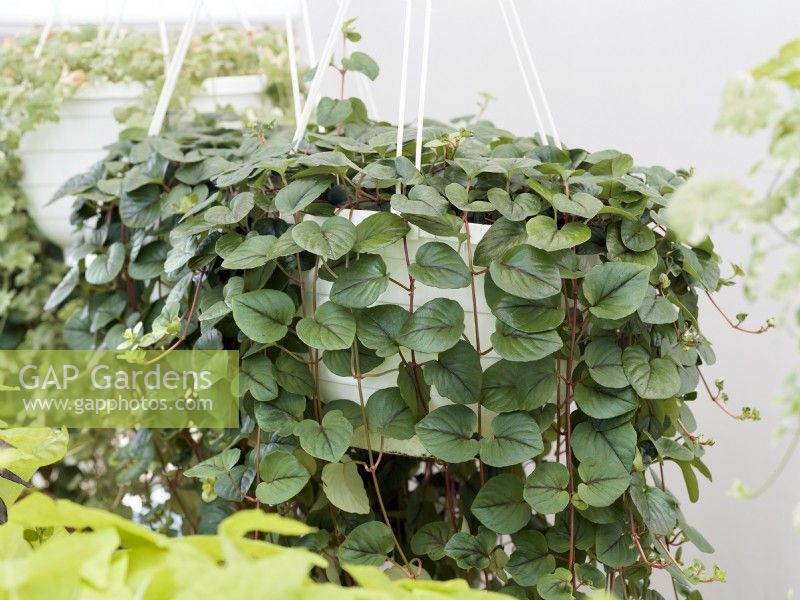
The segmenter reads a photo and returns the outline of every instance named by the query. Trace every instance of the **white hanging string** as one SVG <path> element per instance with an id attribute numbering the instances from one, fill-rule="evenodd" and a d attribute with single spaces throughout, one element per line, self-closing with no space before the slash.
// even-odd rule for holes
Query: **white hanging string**
<path id="1" fill-rule="evenodd" d="M 315 104 L 315 99 L 319 93 L 326 69 L 331 60 L 337 35 L 340 31 L 345 15 L 351 0 L 342 0 L 339 6 L 317 66 L 300 118 L 298 119 L 296 129 L 293 138 L 293 149 L 296 150 L 300 143 L 303 137 Z"/>
<path id="2" fill-rule="evenodd" d="M 118 35 L 121 28 L 121 25 L 125 11 L 126 5 L 126 0 L 120 0 L 120 4 L 117 13 L 116 17 L 109 32 L 107 39 L 107 43 L 109 44 L 113 43 Z"/>
<path id="3" fill-rule="evenodd" d="M 33 54 L 34 59 L 38 59 L 40 58 L 46 41 L 52 29 L 57 11 L 58 9 L 56 0 L 53 0 L 51 12 L 42 30 Z"/>
<path id="4" fill-rule="evenodd" d="M 290 73 L 295 121 L 297 122 L 300 116 L 302 109 L 299 84 L 297 64 L 292 17 L 288 9 L 284 15 L 286 35 L 286 44 L 287 44 Z"/>
<path id="5" fill-rule="evenodd" d="M 416 142 L 415 165 L 418 171 L 421 167 L 424 111 L 425 106 L 428 66 L 429 60 L 430 33 L 432 6 L 432 0 L 425 0 L 425 17 L 423 35 L 422 64 L 421 69 L 419 98 L 417 120 Z"/>
<path id="6" fill-rule="evenodd" d="M 234 0 L 233 3 L 242 27 L 246 31 L 251 31 L 252 27 L 250 22 L 243 10 L 239 1 L 238 0 Z"/>
<path id="7" fill-rule="evenodd" d="M 520 17 L 517 9 L 515 0 L 508 0 L 519 37 L 522 41 L 522 45 L 527 59 L 528 64 L 533 76 L 535 84 L 542 102 L 543 109 L 547 120 L 556 146 L 561 146 L 561 141 L 557 131 L 550 107 L 535 64 L 532 53 L 522 26 Z"/>
<path id="8" fill-rule="evenodd" d="M 507 30 L 512 47 L 522 78 L 525 89 L 534 112 L 542 141 L 546 144 L 546 134 L 539 109 L 532 90 L 518 44 L 515 37 L 503 0 L 498 0 L 498 4 Z"/>
<path id="9" fill-rule="evenodd" d="M 403 34 L 403 43 L 398 108 L 396 146 L 396 156 L 401 156 L 403 151 L 405 112 L 406 107 L 408 70 L 412 6 L 412 0 L 405 0 L 406 5 Z M 396 192 L 399 193 L 401 188 L 399 181 L 396 186 Z"/>
<path id="10" fill-rule="evenodd" d="M 304 32 L 308 57 L 308 64 L 312 66 L 312 67 L 316 65 L 316 58 L 313 38 L 308 7 L 307 0 L 301 0 L 300 2 L 302 19 L 304 28 Z"/>
<path id="11" fill-rule="evenodd" d="M 169 66 L 170 59 L 169 52 L 169 43 L 166 25 L 163 16 L 159 16 L 158 22 L 158 26 L 161 50 L 164 61 L 165 67 Z"/>
<path id="12" fill-rule="evenodd" d="M 202 0 L 194 0 L 191 9 L 189 16 L 182 30 L 165 77 L 164 84 L 151 120 L 148 135 L 153 136 L 159 134 L 163 125 L 171 98 L 178 80 L 179 74 L 191 40 L 197 20 Z"/>

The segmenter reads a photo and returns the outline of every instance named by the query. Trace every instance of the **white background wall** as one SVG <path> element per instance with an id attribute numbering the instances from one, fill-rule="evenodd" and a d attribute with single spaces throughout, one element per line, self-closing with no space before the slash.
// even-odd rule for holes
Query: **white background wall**
<path id="1" fill-rule="evenodd" d="M 766 58 L 784 42 L 800 35 L 800 4 L 795 0 L 746 1 L 742 0 L 573 0 L 569 2 L 540 2 L 517 0 L 559 130 L 567 144 L 592 150 L 615 148 L 631 153 L 640 164 L 662 164 L 669 167 L 694 166 L 700 173 L 743 175 L 763 153 L 763 140 L 744 140 L 716 135 L 712 130 L 725 78 Z M 797 474 L 800 458 L 794 458 L 781 481 L 759 500 L 742 502 L 724 495 L 734 478 L 741 478 L 755 488 L 777 462 L 786 443 L 773 444 L 772 435 L 782 412 L 772 401 L 785 375 L 797 367 L 799 355 L 790 340 L 778 333 L 750 337 L 730 330 L 717 314 L 707 309 L 702 321 L 705 334 L 714 341 L 719 361 L 708 374 L 725 377 L 733 406 L 756 405 L 765 417 L 760 423 L 735 423 L 701 395 L 694 410 L 704 433 L 718 441 L 706 457 L 716 481 L 702 483 L 701 503 L 684 506 L 689 519 L 716 545 L 715 560 L 728 570 L 729 584 L 703 587 L 704 597 L 712 599 L 783 599 L 790 588 L 800 589 L 797 560 L 800 555 L 800 533 L 792 529 L 792 511 L 800 496 Z M 532 132 L 534 122 L 494 0 L 434 0 L 432 47 L 427 114 L 441 120 L 473 111 L 480 91 L 491 91 L 497 98 L 486 115 L 497 124 L 523 134 Z M 397 0 L 353 0 L 351 11 L 364 35 L 362 49 L 376 57 L 383 71 L 373 88 L 383 119 L 392 119 L 397 110 L 397 93 L 404 3 Z M 720 294 L 720 302 L 731 314 L 748 309 L 755 323 L 778 311 L 767 299 L 748 307 L 737 289 L 728 289 Z M 317 50 L 321 47 L 336 6 L 330 0 L 309 0 Z M 720 232 L 717 249 L 727 261 L 747 262 L 749 236 Z M 34 0 L 0 15 L 0 27 L 45 12 L 50 2 Z M 255 22 L 272 10 L 274 3 L 239 0 L 246 14 Z M 210 10 L 218 20 L 237 17 L 230 2 L 208 0 Z M 422 23 L 420 9 L 412 37 L 418 58 Z M 668 482 L 677 493 L 683 484 L 677 468 L 667 475 Z M 408 97 L 415 98 L 417 63 L 413 62 Z M 178 18 L 187 0 L 170 1 L 170 11 Z M 102 2 L 61 3 L 94 6 L 97 17 L 102 15 Z M 407 116 L 414 117 L 415 100 L 409 101 Z M 335 94 L 334 77 L 329 77 L 329 93 Z M 146 12 L 145 1 L 129 3 Z"/>

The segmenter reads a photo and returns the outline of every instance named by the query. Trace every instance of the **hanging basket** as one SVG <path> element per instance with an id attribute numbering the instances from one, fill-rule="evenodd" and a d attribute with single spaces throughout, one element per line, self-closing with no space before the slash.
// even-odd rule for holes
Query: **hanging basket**
<path id="1" fill-rule="evenodd" d="M 145 88 L 139 83 L 119 83 L 115 84 L 86 84 L 73 96 L 63 101 L 57 122 L 45 123 L 22 138 L 19 153 L 24 165 L 24 175 L 21 185 L 28 198 L 30 214 L 43 234 L 49 239 L 66 249 L 71 241 L 72 227 L 69 220 L 72 203 L 71 198 L 64 198 L 51 204 L 50 200 L 58 188 L 73 174 L 86 171 L 91 165 L 105 156 L 104 147 L 116 141 L 123 126 L 114 118 L 114 111 L 140 102 Z M 264 107 L 266 79 L 263 75 L 246 75 L 208 78 L 203 84 L 202 91 L 192 99 L 191 106 L 200 112 L 214 111 L 216 107 L 230 105 L 238 112 L 251 108 Z"/>

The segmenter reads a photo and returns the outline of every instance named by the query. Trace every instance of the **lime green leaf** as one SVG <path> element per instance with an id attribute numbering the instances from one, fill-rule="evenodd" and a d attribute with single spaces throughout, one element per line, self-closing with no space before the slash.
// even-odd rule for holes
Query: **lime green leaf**
<path id="1" fill-rule="evenodd" d="M 486 464 L 496 467 L 505 467 L 521 463 L 539 455 L 544 449 L 541 433 L 538 425 L 533 417 L 528 413 L 522 411 L 505 413 L 496 416 L 491 423 L 491 430 L 480 442 L 480 457 Z"/>
<path id="2" fill-rule="evenodd" d="M 630 346 L 623 351 L 623 366 L 625 373 L 633 388 L 640 397 L 647 399 L 665 399 L 676 395 L 680 389 L 680 378 L 675 363 L 668 359 L 662 358 L 650 358 L 648 351 L 640 346 Z"/>
<path id="3" fill-rule="evenodd" d="M 291 298 L 286 294 L 276 290 L 262 289 L 234 296 L 231 300 L 231 306 L 234 320 L 243 333 L 254 341 L 262 343 L 272 343 L 284 338 L 295 314 L 295 306 Z"/>
<path id="4" fill-rule="evenodd" d="M 305 220 L 295 226 L 292 230 L 292 239 L 302 248 L 311 253 L 329 260 L 335 260 L 342 257 L 351 250 L 356 240 L 356 226 L 346 218 L 338 216 L 332 216 L 327 218 L 320 224 L 312 220 Z"/>
<path id="5" fill-rule="evenodd" d="M 337 551 L 338 558 L 344 562 L 366 565 L 380 566 L 388 560 L 388 555 L 394 547 L 392 533 L 384 523 L 376 521 L 371 521 L 360 525 L 347 535 Z"/>
<path id="6" fill-rule="evenodd" d="M 595 458 L 591 458 L 579 464 L 578 472 L 582 480 L 577 489 L 580 498 L 590 506 L 597 507 L 604 507 L 609 506 L 621 496 L 628 488 L 631 482 L 630 472 L 619 463 L 615 462 L 602 462 Z"/>
<path id="7" fill-rule="evenodd" d="M 412 277 L 426 285 L 437 288 L 450 289 L 462 288 L 470 285 L 472 277 L 467 266 L 457 251 L 450 246 L 442 242 L 428 242 L 420 247 L 416 253 L 415 262 L 410 265 L 409 272 Z"/>
<path id="8" fill-rule="evenodd" d="M 303 489 L 310 478 L 310 473 L 294 455 L 283 451 L 276 451 L 269 454 L 260 462 L 259 471 L 262 480 L 256 488 L 256 497 L 262 502 L 269 505 L 273 505 L 288 501 L 293 498 Z"/>
<path id="9" fill-rule="evenodd" d="M 521 245 L 510 249 L 503 254 L 500 259 L 492 261 L 490 268 L 490 274 L 495 284 L 501 289 L 513 295 L 532 300 L 547 298 L 561 291 L 561 278 L 557 267 L 551 257 L 545 252 L 528 245 Z"/>
<path id="10" fill-rule="evenodd" d="M 324 350 L 334 350 L 350 348 L 355 337 L 356 327 L 356 322 L 350 311 L 332 302 L 326 302 L 318 307 L 313 318 L 309 317 L 301 319 L 296 326 L 297 335 L 304 343 L 313 348 Z"/>
<path id="11" fill-rule="evenodd" d="M 302 448 L 313 457 L 332 462 L 338 462 L 344 454 L 349 446 L 352 438 L 353 428 L 351 424 L 338 409 L 325 414 L 320 424 L 308 418 L 297 425 L 294 432 L 298 437 Z"/>
<path id="12" fill-rule="evenodd" d="M 569 495 L 567 488 L 569 481 L 569 473 L 566 467 L 560 463 L 544 462 L 537 465 L 525 481 L 524 492 L 524 499 L 535 511 L 544 514 L 553 514 L 561 511 L 569 504 Z"/>
<path id="13" fill-rule="evenodd" d="M 389 278 L 384 260 L 378 255 L 363 255 L 357 260 L 353 262 L 346 268 L 340 271 L 331 288 L 330 299 L 337 304 L 351 308 L 365 308 L 376 302 L 382 293 L 387 289 Z"/>
<path id="14" fill-rule="evenodd" d="M 566 224 L 559 229 L 556 223 L 551 217 L 541 215 L 535 217 L 527 222 L 526 229 L 528 236 L 528 242 L 535 247 L 550 252 L 575 247 L 585 242 L 591 238 L 591 230 L 585 224 L 572 222 Z"/>
<path id="15" fill-rule="evenodd" d="M 323 489 L 326 496 L 333 505 L 348 513 L 361 514 L 368 514 L 370 510 L 369 500 L 362 480 L 358 473 L 358 465 L 350 460 L 344 462 L 327 464 L 323 467 L 322 474 Z"/>
<path id="16" fill-rule="evenodd" d="M 424 447 L 434 456 L 444 461 L 454 463 L 464 462 L 473 459 L 478 452 L 479 444 L 473 437 L 477 424 L 477 418 L 474 412 L 463 405 L 446 405 L 432 411 L 415 425 L 415 429 Z"/>
<path id="17" fill-rule="evenodd" d="M 502 474 L 489 479 L 479 490 L 471 506 L 471 511 L 480 522 L 493 531 L 502 534 L 514 533 L 525 527 L 531 516 L 530 507 L 523 501 L 523 481 L 519 477 L 509 474 Z"/>
<path id="18" fill-rule="evenodd" d="M 402 345 L 412 350 L 428 353 L 439 353 L 453 347 L 460 338 L 465 328 L 464 311 L 460 304 L 452 300 L 443 298 L 436 298 L 418 307 L 403 326 L 400 333 L 400 341 Z"/>
<path id="19" fill-rule="evenodd" d="M 608 319 L 619 319 L 629 315 L 638 309 L 644 299 L 648 284 L 649 270 L 636 264 L 613 262 L 607 262 L 593 267 L 586 276 L 583 283 L 583 292 L 589 304 L 590 311 L 598 317 Z"/>
<path id="20" fill-rule="evenodd" d="M 459 340 L 453 347 L 439 354 L 437 360 L 426 363 L 424 367 L 424 374 L 425 380 L 436 388 L 440 395 L 460 404 L 470 404 L 477 401 L 481 391 L 482 375 L 480 360 L 477 352 L 473 346 L 464 340 Z"/>

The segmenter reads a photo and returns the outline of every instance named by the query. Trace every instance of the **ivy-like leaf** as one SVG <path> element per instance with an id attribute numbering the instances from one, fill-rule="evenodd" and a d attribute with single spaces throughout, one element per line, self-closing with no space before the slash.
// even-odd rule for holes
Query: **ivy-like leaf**
<path id="1" fill-rule="evenodd" d="M 591 458 L 579 464 L 578 472 L 582 480 L 577 489 L 580 498 L 590 506 L 597 507 L 604 507 L 609 506 L 615 501 L 627 490 L 631 483 L 630 473 L 620 463 L 612 462 L 602 462 L 595 458 Z"/>
<path id="2" fill-rule="evenodd" d="M 294 433 L 298 436 L 302 448 L 313 457 L 332 462 L 338 462 L 347 450 L 352 440 L 353 428 L 351 424 L 339 410 L 333 410 L 323 416 L 321 423 L 310 419 L 304 420 L 295 427 Z"/>
<path id="3" fill-rule="evenodd" d="M 424 367 L 425 380 L 436 388 L 439 394 L 459 404 L 471 404 L 477 401 L 481 393 L 482 371 L 479 355 L 472 345 L 463 340 L 459 340 L 453 347 L 439 354 L 437 360 L 426 363 Z"/>
<path id="4" fill-rule="evenodd" d="M 454 289 L 466 287 L 470 285 L 472 277 L 467 266 L 457 251 L 450 246 L 442 242 L 428 242 L 420 247 L 416 253 L 415 262 L 409 266 L 409 273 L 415 279 L 426 285 L 437 288 Z"/>
<path id="5" fill-rule="evenodd" d="M 533 417 L 529 413 L 523 412 L 512 412 L 496 415 L 491 424 L 491 430 L 480 442 L 480 456 L 484 463 L 496 467 L 505 467 L 521 463 L 539 455 L 544 449 L 541 433 L 538 425 Z"/>
<path id="6" fill-rule="evenodd" d="M 346 218 L 338 216 L 332 216 L 327 218 L 320 224 L 312 220 L 305 220 L 291 228 L 292 238 L 297 245 L 311 253 L 329 260 L 339 259 L 351 250 L 356 240 L 356 226 Z"/>
<path id="7" fill-rule="evenodd" d="M 477 425 L 477 418 L 474 412 L 465 406 L 461 405 L 446 405 L 432 411 L 415 425 L 415 430 L 424 447 L 434 456 L 446 462 L 455 463 L 465 462 L 474 458 L 479 448 L 479 442 L 472 437 Z"/>
<path id="8" fill-rule="evenodd" d="M 404 219 L 398 215 L 386 212 L 378 212 L 369 216 L 356 226 L 356 241 L 352 250 L 361 253 L 373 253 L 390 246 L 406 236 L 410 228 Z"/>
<path id="9" fill-rule="evenodd" d="M 108 249 L 106 253 L 96 256 L 88 266 L 86 270 L 85 277 L 87 282 L 94 285 L 99 285 L 107 283 L 113 280 L 121 271 L 124 263 L 126 252 L 125 246 L 120 242 L 114 242 Z"/>
<path id="10" fill-rule="evenodd" d="M 525 587 L 534 586 L 542 576 L 552 573 L 556 566 L 555 558 L 549 551 L 546 539 L 540 532 L 531 530 L 524 530 L 512 537 L 516 548 L 512 554 L 506 567 L 516 583 Z"/>
<path id="11" fill-rule="evenodd" d="M 375 391 L 369 398 L 366 404 L 366 413 L 369 431 L 388 438 L 407 440 L 413 437 L 415 433 L 413 414 L 403 399 L 398 386 Z"/>
<path id="12" fill-rule="evenodd" d="M 632 346 L 624 349 L 622 358 L 624 371 L 632 387 L 640 397 L 647 399 L 662 399 L 669 398 L 677 394 L 680 388 L 680 378 L 675 363 L 668 359 L 662 358 L 650 358 L 649 352 L 640 346 Z"/>
<path id="13" fill-rule="evenodd" d="M 399 347 L 399 339 L 401 330 L 410 316 L 407 310 L 397 305 L 378 305 L 361 310 L 357 317 L 357 329 L 356 334 L 360 342 L 366 347 L 374 350 L 379 357 L 388 357 L 398 353 Z"/>
<path id="14" fill-rule="evenodd" d="M 444 298 L 437 298 L 427 302 L 415 310 L 400 331 L 400 343 L 404 346 L 416 351 L 428 353 L 438 353 L 450 349 L 457 343 L 465 329 L 464 311 L 460 304 L 452 300 Z"/>
<path id="15" fill-rule="evenodd" d="M 493 531 L 502 534 L 509 534 L 517 532 L 527 524 L 531 515 L 530 507 L 523 501 L 523 481 L 515 475 L 509 474 L 502 474 L 489 479 L 479 490 L 471 506 L 471 511 L 480 522 Z"/>
<path id="16" fill-rule="evenodd" d="M 363 255 L 357 260 L 353 262 L 346 268 L 340 271 L 331 288 L 330 299 L 337 304 L 351 308 L 365 308 L 377 301 L 380 296 L 388 288 L 389 278 L 384 260 L 380 256 L 374 255 Z"/>
<path id="17" fill-rule="evenodd" d="M 345 512 L 357 514 L 368 514 L 370 510 L 369 500 L 362 480 L 358 473 L 358 465 L 350 460 L 343 462 L 326 464 L 323 468 L 321 476 L 325 495 L 332 504 Z"/>
<path id="18" fill-rule="evenodd" d="M 569 481 L 569 473 L 566 467 L 560 463 L 544 462 L 537 465 L 525 481 L 524 490 L 524 499 L 535 511 L 544 514 L 553 514 L 561 511 L 569 504 L 569 495 L 567 488 Z"/>
<path id="19" fill-rule="evenodd" d="M 382 522 L 376 521 L 370 521 L 360 525 L 347 535 L 337 551 L 338 558 L 345 562 L 364 565 L 381 566 L 388 560 L 388 555 L 392 550 L 394 546 L 392 534 L 388 527 Z"/>
<path id="20" fill-rule="evenodd" d="M 639 401 L 631 388 L 613 389 L 596 386 L 592 386 L 581 383 L 574 387 L 574 398 L 580 409 L 589 416 L 598 419 L 608 419 L 620 416 L 637 409 L 639 405 Z"/>
<path id="21" fill-rule="evenodd" d="M 528 245 L 519 245 L 505 252 L 499 259 L 492 261 L 490 268 L 490 274 L 495 284 L 501 289 L 512 295 L 534 300 L 550 297 L 561 291 L 561 278 L 556 264 L 546 252 L 534 248 Z"/>
<path id="22" fill-rule="evenodd" d="M 648 284 L 649 270 L 639 265 L 627 263 L 607 262 L 593 267 L 585 277 L 582 289 L 588 303 L 590 312 L 598 317 L 606 319 L 620 319 L 629 315 L 636 311 L 643 302 Z"/>
<path id="23" fill-rule="evenodd" d="M 262 502 L 269 505 L 273 505 L 288 501 L 299 493 L 310 479 L 310 473 L 295 456 L 286 452 L 278 451 L 269 454 L 260 462 L 259 471 L 262 480 L 256 488 L 256 497 Z"/>
<path id="24" fill-rule="evenodd" d="M 559 229 L 556 223 L 551 217 L 540 215 L 526 222 L 526 230 L 528 234 L 528 242 L 535 247 L 550 252 L 579 246 L 591 238 L 591 230 L 585 224 L 572 222 L 564 225 Z"/>
<path id="25" fill-rule="evenodd" d="M 332 302 L 326 302 L 318 307 L 313 317 L 302 318 L 296 325 L 297 336 L 309 346 L 321 350 L 338 350 L 350 348 L 355 337 L 356 327 L 356 322 L 350 311 Z"/>
<path id="26" fill-rule="evenodd" d="M 243 333 L 254 341 L 262 343 L 273 343 L 283 338 L 288 331 L 288 327 L 291 323 L 296 310 L 292 299 L 286 294 L 276 290 L 262 289 L 234 296 L 231 300 L 231 306 L 234 320 Z"/>

